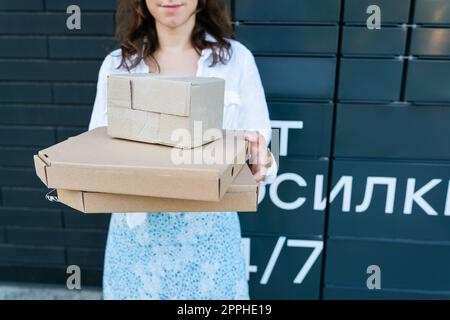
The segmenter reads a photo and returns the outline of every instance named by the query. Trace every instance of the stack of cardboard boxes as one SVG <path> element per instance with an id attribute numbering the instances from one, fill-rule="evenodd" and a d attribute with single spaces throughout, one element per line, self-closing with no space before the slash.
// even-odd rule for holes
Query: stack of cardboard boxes
<path id="1" fill-rule="evenodd" d="M 108 77 L 108 127 L 97 128 L 40 151 L 34 157 L 35 168 L 38 176 L 47 187 L 55 189 L 52 194 L 61 202 L 84 213 L 127 212 L 211 212 L 232 211 L 253 212 L 257 210 L 258 185 L 246 163 L 249 157 L 249 146 L 242 131 L 221 130 L 224 104 L 224 80 L 215 78 L 153 76 L 148 74 L 122 75 L 112 75 Z"/>

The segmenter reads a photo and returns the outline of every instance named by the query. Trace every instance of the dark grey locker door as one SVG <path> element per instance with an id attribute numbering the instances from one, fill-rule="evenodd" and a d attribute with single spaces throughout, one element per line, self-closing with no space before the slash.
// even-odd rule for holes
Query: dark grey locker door
<path id="1" fill-rule="evenodd" d="M 235 3 L 235 19 L 241 21 L 251 21 L 304 22 L 326 22 L 333 23 L 339 21 L 340 4 L 341 0 L 323 0 L 319 1 L 315 0 L 280 0 L 276 1 L 270 0 L 237 0 Z"/>
<path id="2" fill-rule="evenodd" d="M 374 264 L 380 268 L 381 290 L 395 289 L 410 292 L 425 291 L 432 294 L 446 293 L 450 292 L 450 253 L 450 244 L 437 244 L 416 242 L 362 239 L 333 238 L 328 240 L 327 245 L 325 284 L 335 286 L 355 287 L 367 290 L 367 280 L 369 276 L 366 269 Z"/>
<path id="3" fill-rule="evenodd" d="M 279 57 L 259 56 L 256 60 L 266 93 L 268 98 L 285 99 L 309 99 L 332 100 L 334 92 L 334 83 L 336 67 L 336 58 L 318 58 L 296 57 Z"/>
<path id="4" fill-rule="evenodd" d="M 280 127 L 273 125 L 274 129 L 278 128 L 281 136 L 281 125 L 291 129 L 287 129 L 287 156 L 294 156 L 328 157 L 330 152 L 332 120 L 333 104 L 329 103 L 310 103 L 270 102 L 269 105 L 270 118 L 274 124 L 278 124 Z"/>
<path id="5" fill-rule="evenodd" d="M 409 101 L 422 102 L 439 102 L 450 103 L 450 61 L 443 60 L 441 61 L 414 60 L 409 63 L 406 85 L 406 90 L 405 99 Z"/>
<path id="6" fill-rule="evenodd" d="M 411 55 L 422 56 L 450 56 L 450 29 L 440 28 L 417 28 L 412 30 L 411 46 L 410 53 Z"/>
<path id="7" fill-rule="evenodd" d="M 450 6 L 448 0 L 416 0 L 414 15 L 414 23 L 421 24 L 450 24 Z"/>
<path id="8" fill-rule="evenodd" d="M 303 299 L 310 299 L 314 300 L 319 299 L 321 283 L 322 253 L 323 249 L 323 242 L 322 238 L 298 237 L 284 234 L 268 236 L 264 235 L 253 235 L 243 234 L 245 251 L 249 246 L 250 252 L 250 259 L 248 268 L 250 275 L 249 279 L 250 297 L 252 299 L 294 300 Z M 300 279 L 298 277 L 299 273 L 302 268 L 305 272 L 305 276 Z M 306 261 L 311 257 L 310 263 Z"/>
<path id="9" fill-rule="evenodd" d="M 407 23 L 409 18 L 410 6 L 411 0 L 347 0 L 345 1 L 344 20 L 347 23 L 365 24 L 370 14 L 367 13 L 367 8 L 372 5 L 376 5 L 380 7 L 381 13 L 381 24 L 388 24 Z"/>
<path id="10" fill-rule="evenodd" d="M 442 292 L 430 291 L 432 292 L 424 291 L 408 291 L 396 289 L 369 290 L 366 288 L 356 288 L 340 286 L 336 286 L 328 285 L 330 286 L 325 286 L 323 296 L 324 300 L 446 300 L 450 299 L 450 295 Z"/>
<path id="11" fill-rule="evenodd" d="M 450 139 L 445 139 L 450 136 L 450 128 L 449 124 L 450 114 L 450 108 L 439 106 L 412 106 L 390 105 L 338 104 L 337 109 L 334 157 L 390 158 L 395 159 L 425 159 L 446 160 L 450 159 Z"/>
<path id="12" fill-rule="evenodd" d="M 341 61 L 341 68 L 339 80 L 339 94 L 338 96 L 340 100 L 363 100 L 386 101 L 397 101 L 400 97 L 401 82 L 402 78 L 403 62 L 396 59 L 367 59 L 343 58 Z"/>
<path id="13" fill-rule="evenodd" d="M 261 186 L 260 195 L 262 201 L 259 206 L 256 214 L 241 213 L 240 216 L 243 232 L 249 233 L 268 234 L 286 234 L 316 236 L 321 236 L 324 231 L 324 210 L 321 208 L 314 207 L 314 190 L 316 176 L 322 177 L 323 185 L 323 192 L 326 192 L 326 185 L 329 161 L 325 160 L 313 160 L 288 157 L 281 157 L 280 161 L 278 177 L 276 182 L 266 186 Z"/>
<path id="14" fill-rule="evenodd" d="M 342 193 L 331 203 L 328 230 L 328 236 L 335 237 L 373 238 L 396 239 L 409 239 L 417 241 L 450 241 L 450 217 L 446 215 L 447 195 L 449 189 L 450 173 L 450 164 L 445 163 L 397 161 L 393 162 L 378 161 L 336 160 L 333 165 L 332 189 L 343 176 L 352 177 L 352 188 L 349 210 L 344 206 Z M 430 184 L 431 189 L 423 194 L 423 199 L 428 204 L 424 206 L 426 211 L 414 201 L 410 210 L 407 198 L 408 183 L 412 184 L 407 179 L 414 179 L 413 190 L 418 190 L 434 179 L 441 179 Z M 388 191 L 386 184 L 375 185 L 373 189 L 372 198 L 367 190 L 367 182 L 369 177 L 375 178 L 390 178 L 390 181 L 395 181 L 390 198 L 387 197 Z M 363 206 L 364 200 L 371 200 Z M 389 180 L 383 179 L 384 183 Z"/>
<path id="15" fill-rule="evenodd" d="M 278 54 L 282 53 L 289 54 L 297 54 L 301 53 L 310 54 L 334 54 L 337 52 L 338 38 L 338 28 L 335 26 L 291 26 L 269 25 L 237 25 L 235 28 L 237 39 L 250 49 L 253 53 L 260 54 Z"/>
<path id="16" fill-rule="evenodd" d="M 405 28 L 393 27 L 385 27 L 378 30 L 371 30 L 365 27 L 352 27 L 348 26 L 343 28 L 342 48 L 341 50 L 343 55 L 357 55 L 380 56 L 388 56 L 403 55 L 405 50 L 406 36 L 407 31 Z"/>

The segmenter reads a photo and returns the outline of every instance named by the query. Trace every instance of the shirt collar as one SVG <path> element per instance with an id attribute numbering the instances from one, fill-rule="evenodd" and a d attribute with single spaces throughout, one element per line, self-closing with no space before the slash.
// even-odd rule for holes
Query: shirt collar
<path id="1" fill-rule="evenodd" d="M 207 59 L 211 56 L 212 52 L 212 49 L 210 48 L 206 48 L 202 50 L 200 60 L 202 60 L 202 61 Z M 206 32 L 205 33 L 205 40 L 209 42 L 217 42 L 216 38 L 211 35 L 210 33 Z"/>

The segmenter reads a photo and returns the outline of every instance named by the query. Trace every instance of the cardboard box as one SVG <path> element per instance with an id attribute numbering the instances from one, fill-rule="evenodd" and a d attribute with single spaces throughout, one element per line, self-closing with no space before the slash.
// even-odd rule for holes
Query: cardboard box
<path id="1" fill-rule="evenodd" d="M 34 157 L 36 173 L 46 186 L 50 188 L 135 195 L 209 201 L 219 201 L 225 193 L 249 156 L 249 148 L 248 143 L 244 138 L 242 131 L 224 131 L 224 137 L 208 144 L 194 149 L 178 149 L 160 145 L 144 143 L 113 138 L 107 135 L 105 127 L 100 127 L 71 138 L 46 149 L 39 151 Z M 211 159 L 210 155 L 216 156 Z"/>
<path id="2" fill-rule="evenodd" d="M 159 76 L 148 74 L 125 74 L 123 75 L 109 75 L 108 80 L 108 101 L 107 105 L 108 125 L 108 134 L 115 137 L 151 143 L 155 143 L 183 148 L 191 148 L 200 146 L 216 139 L 215 134 L 209 134 L 211 129 L 221 129 L 223 120 L 225 80 L 219 78 Z M 187 133 L 181 138 L 177 135 Z"/>
<path id="3" fill-rule="evenodd" d="M 233 211 L 248 212 L 256 212 L 258 199 L 258 184 L 255 180 L 249 168 L 246 164 L 239 173 L 234 181 L 220 201 L 204 201 L 173 199 L 141 196 L 89 192 L 58 189 L 57 194 L 58 201 L 71 207 L 83 213 L 138 212 L 225 212 Z"/>

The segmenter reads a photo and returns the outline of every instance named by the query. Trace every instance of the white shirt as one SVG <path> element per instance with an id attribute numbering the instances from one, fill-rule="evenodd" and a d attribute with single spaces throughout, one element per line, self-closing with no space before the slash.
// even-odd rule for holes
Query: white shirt
<path id="1" fill-rule="evenodd" d="M 258 130 L 265 138 L 268 144 L 271 137 L 271 129 L 268 109 L 263 88 L 258 70 L 252 53 L 242 44 L 230 39 L 232 56 L 225 65 L 219 62 L 213 67 L 209 67 L 212 61 L 212 49 L 204 49 L 199 60 L 196 76 L 207 77 L 217 77 L 225 80 L 225 97 L 223 121 L 223 129 Z M 118 68 L 121 60 L 121 48 L 110 53 L 104 60 L 99 72 L 96 97 L 89 125 L 89 130 L 102 126 L 107 126 L 107 75 L 112 74 L 135 73 L 150 73 L 149 67 L 143 60 L 129 72 L 125 67 Z M 272 156 L 272 164 L 263 183 L 271 183 L 275 179 L 278 169 L 275 160 Z M 208 40 L 215 41 L 208 33 L 206 36 Z"/>

